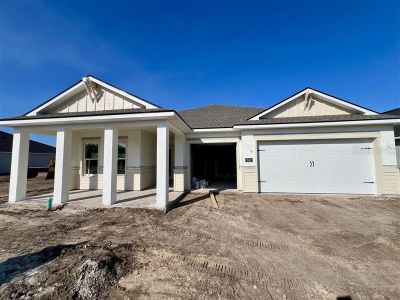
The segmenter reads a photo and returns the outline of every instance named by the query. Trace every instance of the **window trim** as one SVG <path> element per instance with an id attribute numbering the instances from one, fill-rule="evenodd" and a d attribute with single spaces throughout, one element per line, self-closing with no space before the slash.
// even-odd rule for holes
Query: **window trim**
<path id="1" fill-rule="evenodd" d="M 96 139 L 97 140 L 89 140 L 83 141 L 83 166 L 82 170 L 83 176 L 90 177 L 97 176 L 99 175 L 100 167 L 99 163 L 100 161 L 100 141 Z M 97 159 L 90 158 L 86 158 L 86 145 L 88 145 L 89 144 L 96 144 L 98 149 L 97 158 Z M 97 160 L 97 173 L 95 174 L 90 174 L 86 173 L 87 166 L 86 162 L 88 161 L 86 160 Z"/>
<path id="2" fill-rule="evenodd" d="M 121 144 L 125 144 L 125 158 L 118 158 L 118 149 L 117 152 L 117 176 L 125 176 L 126 174 L 127 166 L 127 162 L 128 146 L 127 139 L 125 138 L 119 138 L 118 141 L 118 145 Z M 125 162 L 125 166 L 124 173 L 118 173 L 118 161 L 120 160 L 124 160 Z"/>

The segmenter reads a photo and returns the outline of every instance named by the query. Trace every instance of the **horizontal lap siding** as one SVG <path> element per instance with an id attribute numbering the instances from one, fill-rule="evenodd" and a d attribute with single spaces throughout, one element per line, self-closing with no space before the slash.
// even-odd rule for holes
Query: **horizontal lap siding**
<path id="1" fill-rule="evenodd" d="M 385 194 L 399 194 L 400 192 L 400 174 L 399 169 L 393 166 L 383 166 L 382 169 L 382 193 Z"/>

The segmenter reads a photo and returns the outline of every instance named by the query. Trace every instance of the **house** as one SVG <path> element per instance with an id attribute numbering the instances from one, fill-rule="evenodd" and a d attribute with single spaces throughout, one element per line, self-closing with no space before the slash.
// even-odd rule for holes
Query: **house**
<path id="1" fill-rule="evenodd" d="M 41 169 L 47 168 L 51 159 L 55 157 L 55 153 L 56 151 L 55 147 L 50 146 L 45 144 L 30 140 L 29 143 L 29 149 L 28 168 L 32 168 Z M 0 131 L 0 174 L 9 174 L 11 169 L 11 155 L 12 151 L 13 135 L 2 131 Z"/>
<path id="2" fill-rule="evenodd" d="M 397 164 L 400 169 L 400 125 L 396 125 L 398 126 L 394 126 L 395 144 L 397 156 Z M 389 111 L 384 112 L 383 114 L 397 115 L 398 117 L 400 114 L 400 108 L 396 108 Z"/>
<path id="3" fill-rule="evenodd" d="M 114 204 L 117 198 L 117 190 L 136 191 L 156 186 L 156 208 L 167 209 L 170 179 L 175 191 L 191 190 L 193 177 L 206 180 L 218 187 L 218 183 L 245 193 L 340 193 L 380 195 L 385 194 L 400 194 L 400 177 L 396 160 L 394 131 L 393 127 L 400 124 L 400 117 L 380 113 L 313 89 L 307 88 L 268 108 L 259 108 L 213 105 L 179 112 L 161 107 L 92 76 L 88 76 L 22 116 L 0 120 L 0 125 L 14 128 L 13 150 L 9 200 L 13 202 L 24 199 L 26 191 L 27 148 L 30 132 L 56 136 L 56 159 L 54 193 L 54 203 L 68 202 L 70 189 L 102 189 L 102 200 L 105 205 Z"/>

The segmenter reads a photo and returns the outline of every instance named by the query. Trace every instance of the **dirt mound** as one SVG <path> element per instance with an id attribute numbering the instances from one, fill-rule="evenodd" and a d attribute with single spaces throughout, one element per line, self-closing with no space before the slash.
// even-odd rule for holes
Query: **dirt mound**
<path id="1" fill-rule="evenodd" d="M 93 243 L 86 243 L 66 246 L 60 252 L 60 246 L 54 247 L 54 251 L 52 250 L 41 251 L 35 254 L 37 261 L 45 262 L 45 264 L 37 266 L 37 262 L 31 265 L 36 266 L 28 271 L 17 275 L 7 284 L 0 289 L 1 299 L 23 299 L 40 298 L 63 299 L 92 299 L 102 297 L 106 297 L 109 289 L 117 283 L 119 279 L 126 274 L 127 270 L 138 269 L 142 266 L 135 261 L 135 252 L 137 248 L 134 244 L 100 245 Z M 47 264 L 48 260 L 53 260 Z M 4 273 L 8 272 L 6 269 Z"/>

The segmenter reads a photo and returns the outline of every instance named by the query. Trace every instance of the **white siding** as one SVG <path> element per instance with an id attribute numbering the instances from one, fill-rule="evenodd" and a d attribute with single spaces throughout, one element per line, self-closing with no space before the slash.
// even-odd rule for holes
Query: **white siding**
<path id="1" fill-rule="evenodd" d="M 273 111 L 266 115 L 268 117 L 272 117 L 276 118 L 283 117 L 295 117 L 310 116 L 333 115 L 337 115 L 350 114 L 350 111 L 338 106 L 322 100 L 317 98 L 313 96 L 311 101 L 311 105 L 306 108 L 305 105 L 305 100 L 304 96 L 300 96 L 299 98 L 295 99 Z"/>

